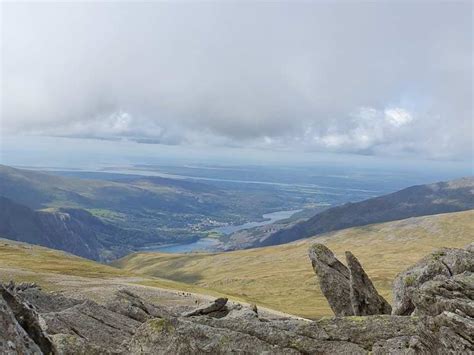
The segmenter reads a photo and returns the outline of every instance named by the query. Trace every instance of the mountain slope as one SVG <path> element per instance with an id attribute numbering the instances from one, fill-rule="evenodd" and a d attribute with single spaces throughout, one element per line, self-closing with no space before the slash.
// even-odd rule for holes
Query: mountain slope
<path id="1" fill-rule="evenodd" d="M 125 255 L 129 250 L 115 241 L 116 236 L 127 232 L 116 227 L 106 224 L 86 211 L 78 209 L 60 209 L 56 211 L 34 211 L 27 207 L 14 202 L 7 198 L 0 196 L 0 235 L 9 239 L 20 241 L 66 251 L 76 255 L 95 260 L 107 260 L 111 255 L 113 249 L 117 255 Z"/>
<path id="2" fill-rule="evenodd" d="M 474 209 L 474 178 L 470 177 L 457 180 L 426 185 L 413 186 L 394 193 L 355 203 L 349 203 L 320 212 L 310 219 L 296 224 L 286 229 L 282 229 L 261 239 L 255 240 L 252 246 L 266 246 L 282 244 L 319 234 L 352 227 L 397 220 L 413 217 L 460 211 Z"/>
<path id="3" fill-rule="evenodd" d="M 220 292 L 268 307 L 309 318 L 314 318 L 332 314 L 326 300 L 322 295 L 307 255 L 308 247 L 315 241 L 326 245 L 337 254 L 340 260 L 344 260 L 344 252 L 349 249 L 357 256 L 378 290 L 387 300 L 391 299 L 391 283 L 397 274 L 419 260 L 423 256 L 440 247 L 463 247 L 474 240 L 474 210 L 413 218 L 403 220 L 347 229 L 292 243 L 276 246 L 213 254 L 192 254 L 136 253 L 114 262 L 114 264 L 126 270 L 178 281 Z"/>
<path id="4" fill-rule="evenodd" d="M 162 244 L 191 242 L 202 236 L 206 236 L 209 229 L 226 223 L 239 224 L 254 220 L 259 220 L 264 213 L 286 209 L 299 208 L 309 197 L 303 197 L 293 192 L 276 191 L 274 187 L 247 186 L 248 184 L 226 187 L 192 181 L 186 181 L 167 178 L 117 174 L 76 172 L 81 178 L 71 176 L 63 172 L 66 176 L 55 175 L 36 171 L 32 171 L 0 165 L 0 195 L 33 209 L 56 208 L 77 208 L 84 209 L 105 221 L 123 229 L 130 230 L 131 237 L 124 236 L 123 241 L 131 247 L 144 246 L 151 244 Z"/>

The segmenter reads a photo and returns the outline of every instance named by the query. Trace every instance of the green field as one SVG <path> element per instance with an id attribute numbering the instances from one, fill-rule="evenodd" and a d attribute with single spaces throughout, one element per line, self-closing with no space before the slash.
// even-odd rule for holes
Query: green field
<path id="1" fill-rule="evenodd" d="M 319 237 L 279 246 L 212 254 L 181 254 L 141 253 L 133 254 L 117 261 L 113 264 L 129 272 L 139 273 L 186 283 L 211 291 L 215 291 L 277 310 L 310 318 L 315 318 L 332 314 L 328 305 L 320 290 L 307 255 L 308 248 L 313 242 L 325 243 L 344 262 L 344 251 L 350 250 L 357 256 L 382 295 L 391 301 L 391 283 L 397 274 L 413 264 L 436 248 L 445 247 L 463 247 L 474 240 L 474 210 L 469 211 L 421 217 L 355 228 L 329 233 Z"/>

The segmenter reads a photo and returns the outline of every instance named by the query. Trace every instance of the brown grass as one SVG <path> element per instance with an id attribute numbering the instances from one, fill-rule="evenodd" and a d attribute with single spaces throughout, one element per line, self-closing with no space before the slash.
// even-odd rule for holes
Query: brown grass
<path id="1" fill-rule="evenodd" d="M 115 265 L 127 271 L 183 282 L 212 291 L 222 293 L 277 310 L 310 318 L 315 318 L 332 314 L 326 301 L 321 293 L 307 255 L 308 246 L 315 242 L 326 244 L 344 262 L 344 251 L 350 250 L 358 257 L 380 293 L 390 301 L 391 297 L 391 284 L 396 275 L 435 249 L 442 247 L 463 247 L 474 240 L 474 210 L 462 212 L 415 218 L 349 229 L 294 243 L 279 246 L 214 254 L 182 254 L 142 253 L 134 254 L 117 261 Z"/>

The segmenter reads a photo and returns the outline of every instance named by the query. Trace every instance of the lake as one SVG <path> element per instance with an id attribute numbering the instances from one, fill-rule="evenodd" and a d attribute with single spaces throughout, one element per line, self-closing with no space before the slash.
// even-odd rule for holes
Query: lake
<path id="1" fill-rule="evenodd" d="M 289 210 L 287 211 L 279 211 L 271 213 L 265 214 L 261 217 L 266 220 L 258 222 L 249 222 L 239 225 L 232 225 L 224 226 L 212 229 L 213 232 L 215 232 L 227 235 L 234 233 L 241 230 L 248 229 L 273 223 L 280 220 L 286 219 L 290 217 L 294 214 L 302 210 Z"/>
<path id="2" fill-rule="evenodd" d="M 186 253 L 196 251 L 212 251 L 212 249 L 220 243 L 216 238 L 202 238 L 197 241 L 192 243 L 150 247 L 143 249 L 143 251 L 152 252 L 177 253 Z M 265 225 L 273 223 L 290 217 L 294 214 L 302 210 L 290 210 L 288 211 L 281 211 L 265 214 L 262 217 L 266 220 L 258 222 L 249 222 L 239 225 L 234 225 L 224 226 L 212 229 L 211 231 L 227 235 L 242 230 Z"/>

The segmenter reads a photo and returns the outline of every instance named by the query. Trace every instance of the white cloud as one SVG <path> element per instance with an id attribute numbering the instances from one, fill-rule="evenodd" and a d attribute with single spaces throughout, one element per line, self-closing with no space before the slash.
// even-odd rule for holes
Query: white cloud
<path id="1" fill-rule="evenodd" d="M 472 3 L 444 2 L 429 3 L 415 0 L 410 2 L 361 2 L 235 3 L 217 2 L 184 4 L 159 2 L 60 2 L 48 3 L 2 2 L 1 127 L 4 133 L 31 133 L 115 139 L 123 137 L 149 143 L 223 145 L 378 154 L 404 153 L 434 157 L 468 157 L 472 155 Z"/>
<path id="2" fill-rule="evenodd" d="M 390 108 L 385 110 L 385 120 L 392 125 L 396 127 L 400 127 L 409 123 L 413 120 L 413 116 L 406 110 L 402 108 Z"/>

